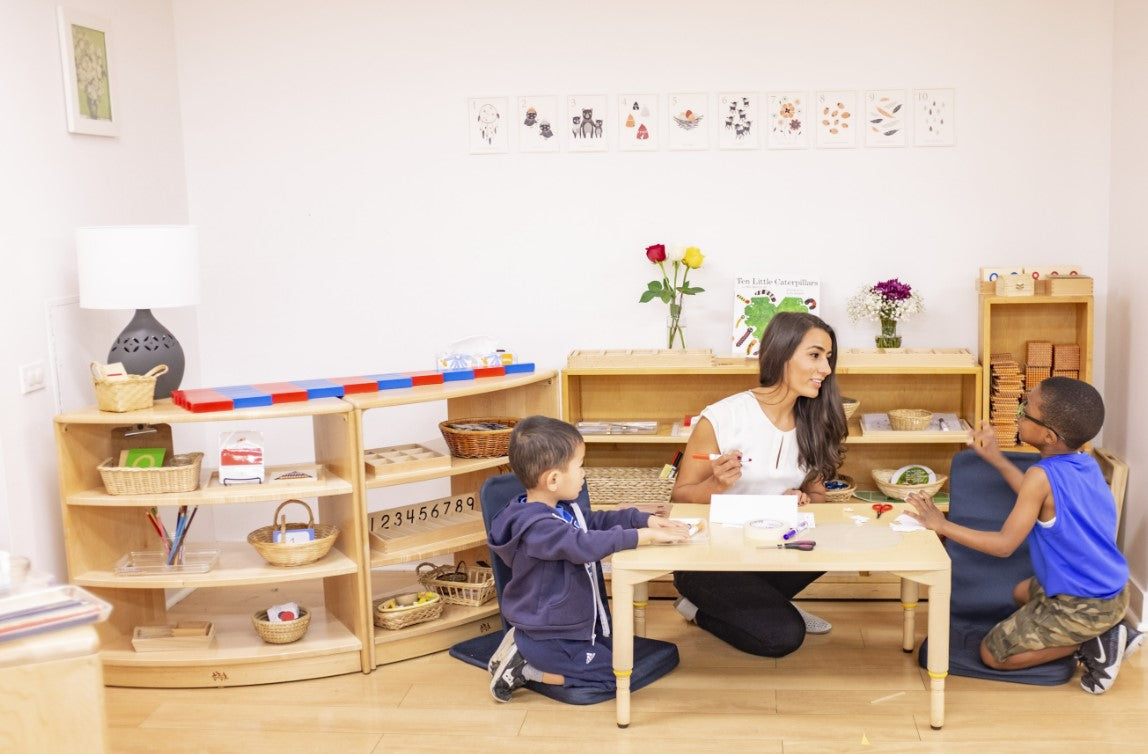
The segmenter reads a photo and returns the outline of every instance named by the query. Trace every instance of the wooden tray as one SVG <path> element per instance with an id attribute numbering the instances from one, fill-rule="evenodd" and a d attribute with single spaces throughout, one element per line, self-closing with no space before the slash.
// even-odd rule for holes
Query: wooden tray
<path id="1" fill-rule="evenodd" d="M 961 348 L 905 349 L 879 349 L 842 349 L 838 358 L 838 367 L 889 366 L 977 366 L 976 358 L 970 350 Z"/>
<path id="2" fill-rule="evenodd" d="M 567 368 L 606 368 L 711 366 L 714 358 L 712 349 L 618 349 L 616 350 L 574 350 L 569 354 Z"/>
<path id="3" fill-rule="evenodd" d="M 445 539 L 464 536 L 478 536 L 484 533 L 481 505 L 477 493 L 471 492 L 369 513 L 368 518 L 369 545 L 371 550 L 382 553 L 421 547 L 432 549 Z"/>
<path id="4" fill-rule="evenodd" d="M 373 478 L 417 470 L 434 469 L 445 469 L 451 466 L 451 457 L 419 444 L 403 444 L 364 450 L 364 459 L 368 477 Z"/>
<path id="5" fill-rule="evenodd" d="M 215 641 L 215 627 L 211 621 L 183 621 L 174 625 L 152 626 L 136 626 L 131 641 L 136 652 L 202 649 L 209 647 Z"/>

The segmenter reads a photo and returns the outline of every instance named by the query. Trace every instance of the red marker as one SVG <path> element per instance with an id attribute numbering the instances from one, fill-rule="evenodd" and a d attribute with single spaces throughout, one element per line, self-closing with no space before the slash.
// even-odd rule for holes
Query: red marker
<path id="1" fill-rule="evenodd" d="M 720 458 L 722 454 L 692 454 L 692 459 L 703 460 L 708 460 L 712 461 Z M 744 457 L 745 456 L 739 458 L 742 463 L 748 463 L 752 461 L 752 458 Z"/>

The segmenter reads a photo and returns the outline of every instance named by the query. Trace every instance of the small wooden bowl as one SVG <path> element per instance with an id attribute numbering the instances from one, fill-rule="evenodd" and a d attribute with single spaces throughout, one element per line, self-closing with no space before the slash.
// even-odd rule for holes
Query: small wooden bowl
<path id="1" fill-rule="evenodd" d="M 837 503 L 844 502 L 850 499 L 856 490 L 856 485 L 852 477 L 845 475 L 840 475 L 833 481 L 844 482 L 847 487 L 835 489 L 826 489 L 825 496 L 826 502 L 833 502 Z"/>

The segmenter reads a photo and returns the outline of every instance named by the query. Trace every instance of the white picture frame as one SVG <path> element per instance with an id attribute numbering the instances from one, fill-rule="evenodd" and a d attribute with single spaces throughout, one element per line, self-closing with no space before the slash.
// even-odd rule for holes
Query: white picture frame
<path id="1" fill-rule="evenodd" d="M 509 132 L 511 127 L 508 116 L 509 106 L 507 97 L 473 97 L 468 99 L 468 125 L 470 154 L 500 154 L 509 152 Z"/>
<path id="2" fill-rule="evenodd" d="M 916 146 L 954 146 L 956 142 L 956 110 L 955 89 L 950 88 L 916 89 L 913 94 L 914 110 L 914 142 Z"/>
<path id="3" fill-rule="evenodd" d="M 688 93 L 672 93 L 667 96 L 667 112 L 665 121 L 667 130 L 667 143 L 670 150 L 704 150 L 709 148 L 710 113 L 708 92 L 690 92 Z"/>
<path id="4" fill-rule="evenodd" d="M 559 98 L 555 95 L 537 95 L 518 97 L 517 117 L 518 151 L 523 152 L 536 153 L 560 151 L 561 137 L 555 128 L 560 122 Z"/>
<path id="5" fill-rule="evenodd" d="M 114 107 L 113 94 L 116 90 L 113 86 L 115 71 L 111 22 L 106 19 L 61 7 L 57 9 L 66 111 L 67 131 L 74 133 L 110 137 L 118 136 L 118 109 Z"/>
<path id="6" fill-rule="evenodd" d="M 750 92 L 724 92 L 718 94 L 714 115 L 717 122 L 718 148 L 732 150 L 753 150 L 759 148 L 762 123 L 758 117 L 759 105 L 759 94 Z"/>
<path id="7" fill-rule="evenodd" d="M 660 149 L 659 108 L 659 99 L 657 94 L 622 94 L 619 99 L 619 107 L 617 121 L 617 137 L 619 149 L 625 151 L 656 151 Z"/>
<path id="8" fill-rule="evenodd" d="M 865 146 L 870 147 L 903 147 L 907 145 L 909 110 L 908 92 L 904 89 L 867 90 L 864 97 L 865 111 L 864 129 L 865 137 Z"/>
<path id="9" fill-rule="evenodd" d="M 820 148 L 852 148 L 856 146 L 857 122 L 857 91 L 841 90 L 817 91 L 814 102 L 814 117 L 816 128 L 816 146 Z"/>
<path id="10" fill-rule="evenodd" d="M 804 149 L 810 147 L 810 136 L 811 128 L 808 105 L 810 101 L 808 92 L 800 91 L 778 91 L 766 93 L 765 127 L 766 131 L 766 148 L 771 149 Z"/>
<path id="11" fill-rule="evenodd" d="M 609 132 L 610 122 L 608 114 L 607 95 L 572 95 L 567 97 L 567 106 L 565 128 L 568 150 L 572 152 L 589 152 L 608 151 L 608 142 L 606 136 Z"/>

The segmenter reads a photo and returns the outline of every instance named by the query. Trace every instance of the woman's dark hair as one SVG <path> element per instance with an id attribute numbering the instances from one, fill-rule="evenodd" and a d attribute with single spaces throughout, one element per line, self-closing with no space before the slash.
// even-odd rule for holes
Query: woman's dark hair
<path id="1" fill-rule="evenodd" d="M 1050 377 L 1042 381 L 1039 386 L 1043 421 L 1052 427 L 1069 449 L 1077 449 L 1096 436 L 1103 424 L 1105 416 L 1105 407 L 1099 392 L 1091 385 L 1082 381 L 1065 377 Z"/>
<path id="2" fill-rule="evenodd" d="M 785 367 L 810 329 L 820 329 L 827 333 L 831 342 L 831 351 L 827 356 L 832 371 L 824 381 L 816 398 L 798 397 L 794 408 L 799 452 L 799 464 L 808 471 L 803 484 L 819 478 L 825 481 L 834 479 L 844 460 L 845 451 L 844 442 L 848 430 L 836 377 L 836 368 L 838 348 L 834 330 L 819 317 L 807 313 L 779 312 L 772 318 L 765 331 L 759 351 L 759 382 L 765 388 L 784 383 Z"/>
<path id="3" fill-rule="evenodd" d="M 573 458 L 584 441 L 577 429 L 569 423 L 556 419 L 539 415 L 524 418 L 516 423 L 511 433 L 508 452 L 510 467 L 525 489 L 530 490 L 538 486 L 539 480 L 546 471 L 565 468 Z"/>

